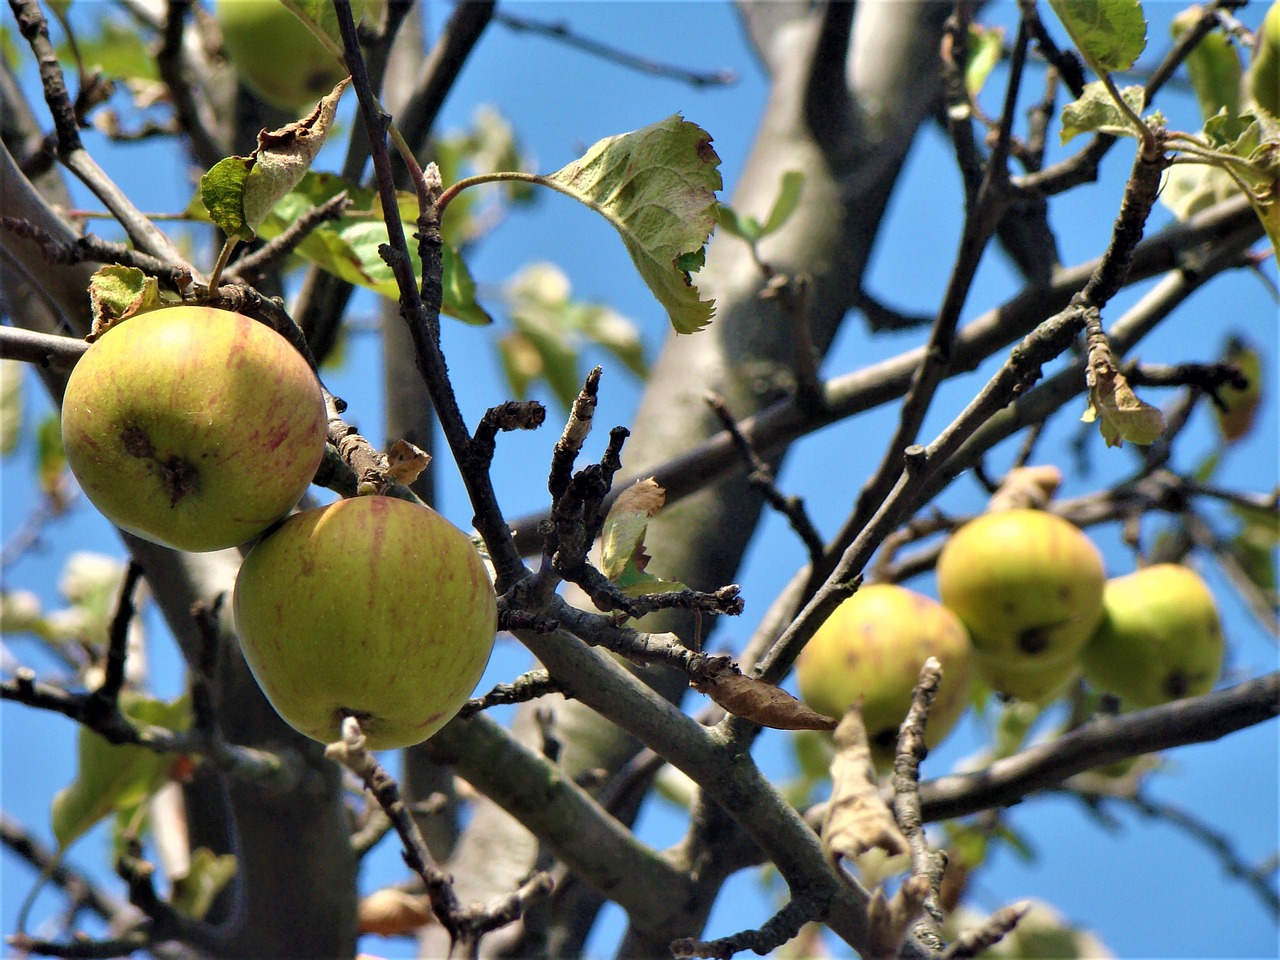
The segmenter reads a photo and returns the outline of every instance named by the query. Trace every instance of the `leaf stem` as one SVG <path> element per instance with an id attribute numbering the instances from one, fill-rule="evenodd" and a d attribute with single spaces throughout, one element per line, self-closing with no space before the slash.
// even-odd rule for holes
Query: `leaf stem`
<path id="1" fill-rule="evenodd" d="M 240 238 L 233 236 L 229 236 L 225 240 L 209 277 L 208 288 L 211 293 L 217 291 L 221 276 Z"/>
<path id="2" fill-rule="evenodd" d="M 1159 155 L 1160 147 L 1153 132 L 1136 112 L 1130 107 L 1121 94 L 1109 72 L 1090 60 L 1090 64 L 1094 69 L 1114 103 L 1136 129 L 1143 145 L 1142 153 L 1144 158 L 1151 159 Z"/>
<path id="3" fill-rule="evenodd" d="M 554 188 L 545 176 L 521 171 L 497 171 L 463 178 L 445 189 L 436 202 L 437 214 L 442 217 L 450 201 L 464 189 L 488 183 L 507 182 L 525 182 Z"/>

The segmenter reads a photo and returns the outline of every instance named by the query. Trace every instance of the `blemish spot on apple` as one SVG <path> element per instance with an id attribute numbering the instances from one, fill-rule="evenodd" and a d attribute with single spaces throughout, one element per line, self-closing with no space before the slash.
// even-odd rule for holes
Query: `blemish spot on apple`
<path id="1" fill-rule="evenodd" d="M 170 500 L 170 505 L 175 506 L 185 496 L 198 492 L 199 486 L 199 470 L 189 461 L 179 456 L 170 456 L 160 464 L 163 483 Z"/>
<path id="2" fill-rule="evenodd" d="M 1049 638 L 1047 629 L 1043 627 L 1034 627 L 1023 631 L 1018 635 L 1017 642 L 1018 648 L 1025 653 L 1034 655 L 1043 652 L 1049 644 Z"/>
<path id="3" fill-rule="evenodd" d="M 135 426 L 130 426 L 121 431 L 120 439 L 127 454 L 137 458 L 151 459 L 155 456 L 154 447 L 145 431 Z"/>

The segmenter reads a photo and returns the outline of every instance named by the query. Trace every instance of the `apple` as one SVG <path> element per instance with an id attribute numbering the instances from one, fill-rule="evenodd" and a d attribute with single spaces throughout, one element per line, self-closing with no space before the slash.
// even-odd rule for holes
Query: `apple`
<path id="1" fill-rule="evenodd" d="M 1252 60 L 1247 79 L 1248 88 L 1255 103 L 1274 117 L 1280 117 L 1280 0 L 1274 0 L 1255 34 Z"/>
<path id="2" fill-rule="evenodd" d="M 1151 707 L 1180 698 L 1204 694 L 1212 689 L 1220 673 L 1224 652 L 1224 643 L 1217 606 L 1211 591 L 1196 572 L 1178 564 L 1156 564 L 1107 582 L 1104 597 L 1105 614 L 1100 627 L 1080 656 L 1086 678 L 1097 687 L 1118 697 L 1125 708 Z"/>
<path id="3" fill-rule="evenodd" d="M 1044 668 L 1073 661 L 1102 618 L 1102 594 L 1106 576 L 1100 552 L 1079 528 L 1052 513 L 1031 509 L 1014 509 L 984 514 L 964 525 L 949 538 L 939 557 L 936 573 L 941 602 L 958 615 L 969 631 L 976 652 L 1000 664 L 1001 672 Z"/>
<path id="4" fill-rule="evenodd" d="M 136 315 L 109 328 L 80 358 L 67 381 L 60 424 L 68 464 L 90 502 L 115 525 L 142 538 L 183 551 L 209 551 L 234 546 L 256 537 L 297 503 L 316 473 L 325 449 L 327 418 L 319 380 L 301 355 L 278 333 L 246 316 L 206 307 L 178 306 Z"/>
<path id="5" fill-rule="evenodd" d="M 1226 442 L 1233 443 L 1239 440 L 1249 432 L 1261 406 L 1262 380 L 1261 358 L 1256 348 L 1233 336 L 1229 341 L 1224 352 L 1223 361 L 1235 365 L 1247 382 L 1243 389 L 1225 383 L 1218 391 L 1218 397 L 1225 406 L 1225 410 L 1214 404 L 1213 409 L 1219 431 Z"/>
<path id="6" fill-rule="evenodd" d="M 267 699 L 290 726 L 321 743 L 337 741 L 345 717 L 357 717 L 371 749 L 393 749 L 422 742 L 455 716 L 479 680 L 492 650 L 497 621 L 496 599 L 483 561 L 468 537 L 430 508 L 393 497 L 360 496 L 296 514 L 256 544 L 243 561 L 234 590 L 234 616 L 244 656 Z"/>
<path id="7" fill-rule="evenodd" d="M 838 720 L 859 697 L 863 697 L 862 714 L 875 763 L 882 768 L 892 764 L 899 730 L 911 704 L 911 696 L 924 660 L 933 655 L 943 667 L 943 678 L 926 727 L 926 744 L 936 746 L 952 729 L 968 704 L 971 652 L 969 637 L 959 619 L 935 600 L 893 584 L 866 585 L 842 603 L 818 629 L 797 659 L 797 683 L 802 698 L 812 709 Z"/>
<path id="8" fill-rule="evenodd" d="M 266 103 L 295 114 L 311 108 L 348 74 L 346 69 L 297 16 L 279 0 L 217 0 L 214 11 L 222 33 L 225 53 L 244 84 Z"/>
<path id="9" fill-rule="evenodd" d="M 1080 666 L 1076 658 L 1072 658 L 1029 667 L 1010 667 L 1005 660 L 975 652 L 974 667 L 977 676 L 991 689 L 1011 698 L 1042 706 L 1051 702 L 1063 694 L 1070 683 L 1080 675 Z"/>

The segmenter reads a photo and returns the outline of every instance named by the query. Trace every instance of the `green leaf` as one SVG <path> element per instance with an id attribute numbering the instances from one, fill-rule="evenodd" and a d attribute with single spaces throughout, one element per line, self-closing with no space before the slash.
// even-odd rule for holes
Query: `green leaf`
<path id="1" fill-rule="evenodd" d="M 19 438 L 22 419 L 23 378 L 24 374 L 23 365 L 20 361 L 9 359 L 0 359 L 0 456 L 7 456 L 16 448 Z"/>
<path id="2" fill-rule="evenodd" d="M 754 243 L 762 236 L 762 225 L 754 217 L 746 216 L 739 216 L 729 205 L 721 203 L 717 205 L 717 225 L 719 229 L 745 240 L 750 243 Z"/>
<path id="3" fill-rule="evenodd" d="M 1170 167 L 1165 176 L 1159 195 L 1161 203 L 1180 220 L 1184 220 L 1240 192 L 1237 182 L 1224 170 L 1210 165 L 1196 163 L 1186 164 L 1179 163 Z"/>
<path id="4" fill-rule="evenodd" d="M 991 73 L 1002 57 L 1006 32 L 1003 27 L 985 27 L 971 23 L 968 32 L 968 52 L 965 74 L 966 87 L 970 97 L 976 97 L 980 93 Z"/>
<path id="5" fill-rule="evenodd" d="M 1238 50 L 1224 32 L 1216 29 L 1204 36 L 1188 55 L 1185 62 L 1191 82 L 1199 103 L 1202 117 L 1206 121 L 1224 111 L 1229 117 L 1240 113 L 1242 66 Z M 1171 24 L 1171 33 L 1176 40 L 1199 21 L 1202 12 L 1199 7 L 1191 7 L 1176 16 Z"/>
<path id="6" fill-rule="evenodd" d="M 674 329 L 680 333 L 693 333 L 712 320 L 714 301 L 703 300 L 689 275 L 702 265 L 705 245 L 716 221 L 715 192 L 723 186 L 710 136 L 699 127 L 675 115 L 643 129 L 598 141 L 583 157 L 545 178 L 548 184 L 599 212 L 615 226 L 640 274 L 667 311 Z"/>
<path id="7" fill-rule="evenodd" d="M 651 477 L 639 481 L 619 495 L 607 515 L 601 534 L 601 572 L 629 596 L 676 591 L 687 589 L 681 582 L 662 580 L 646 570 L 650 558 L 645 551 L 644 540 L 648 522 L 665 503 L 665 491 Z"/>
<path id="8" fill-rule="evenodd" d="M 565 410 L 573 403 L 582 385 L 578 370 L 579 345 L 584 339 L 603 347 L 639 376 L 646 375 L 647 368 L 638 332 L 630 322 L 605 306 L 572 300 L 569 279 L 553 264 L 531 264 L 508 283 L 505 292 L 509 313 L 515 330 L 498 341 L 499 354 L 510 386 L 516 396 L 523 397 L 534 380 L 545 379 Z"/>
<path id="9" fill-rule="evenodd" d="M 573 403 L 581 388 L 582 381 L 578 373 L 578 351 L 568 338 L 564 329 L 557 326 L 538 310 L 531 309 L 511 314 L 518 332 L 538 356 L 537 377 L 545 380 L 562 407 L 567 410 Z"/>
<path id="10" fill-rule="evenodd" d="M 217 855 L 205 847 L 199 847 L 192 853 L 189 871 L 186 876 L 174 879 L 171 902 L 174 907 L 195 920 L 203 920 L 218 894 L 236 874 L 238 868 L 236 856 L 229 854 Z"/>
<path id="11" fill-rule="evenodd" d="M 252 239 L 255 235 L 254 229 L 246 222 L 243 206 L 244 189 L 252 163 L 247 157 L 229 157 L 220 161 L 201 177 L 199 185 L 199 197 L 211 221 L 229 237 Z"/>
<path id="12" fill-rule="evenodd" d="M 801 171 L 792 170 L 785 172 L 782 176 L 778 195 L 761 229 L 761 236 L 771 234 L 783 226 L 798 206 L 803 191 L 804 175 Z"/>
<path id="13" fill-rule="evenodd" d="M 308 172 L 291 192 L 281 199 L 258 226 L 257 236 L 271 241 L 297 219 L 345 190 L 350 201 L 342 218 L 319 225 L 294 250 L 300 258 L 346 281 L 392 299 L 400 296 L 393 272 L 379 254 L 378 247 L 389 242 L 378 194 L 331 174 Z M 474 298 L 475 286 L 459 253 L 448 244 L 443 248 L 444 313 L 472 324 L 489 324 L 493 320 Z M 402 221 L 412 224 L 417 216 L 416 196 L 403 192 L 397 195 Z M 414 275 L 421 276 L 421 263 L 416 244 L 408 244 Z M 185 212 L 194 219 L 208 219 L 194 199 Z"/>
<path id="14" fill-rule="evenodd" d="M 1270 597 L 1274 597 L 1277 588 L 1276 551 L 1280 544 L 1280 519 L 1271 510 L 1253 509 L 1240 505 L 1233 505 L 1232 511 L 1240 521 L 1240 527 L 1228 545 L 1229 550 L 1250 580 Z"/>
<path id="15" fill-rule="evenodd" d="M 0 57 L 17 73 L 23 68 L 25 61 L 27 48 L 25 44 L 19 44 L 15 39 L 14 34 L 7 22 L 0 24 Z"/>
<path id="16" fill-rule="evenodd" d="M 113 745 L 86 727 L 81 727 L 79 734 L 77 778 L 72 784 L 55 795 L 51 810 L 53 832 L 60 848 L 64 849 L 110 813 L 136 807 L 164 783 L 173 758 L 135 745 Z M 134 721 L 181 731 L 188 728 L 190 720 L 188 703 L 185 696 L 169 703 L 137 695 L 122 696 L 122 710 Z"/>
<path id="17" fill-rule="evenodd" d="M 56 413 L 43 418 L 37 429 L 37 472 L 41 489 L 59 510 L 64 506 L 67 498 L 67 462 L 62 443 L 60 419 Z"/>
<path id="18" fill-rule="evenodd" d="M 1253 54 L 1247 78 L 1247 85 L 1254 103 L 1273 117 L 1280 117 L 1280 0 L 1274 0 L 1255 34 Z"/>
<path id="19" fill-rule="evenodd" d="M 92 320 L 91 340 L 96 339 L 112 326 L 134 315 L 156 309 L 163 306 L 157 278 L 145 275 L 139 268 L 116 265 L 100 267 L 91 277 L 89 291 Z"/>
<path id="20" fill-rule="evenodd" d="M 31 633 L 43 639 L 50 639 L 50 628 L 47 620 L 43 614 L 40 599 L 33 591 L 0 591 L 0 635 L 12 636 L 16 634 Z"/>
<path id="21" fill-rule="evenodd" d="M 1146 23 L 1140 3 L 1136 0 L 1050 0 L 1050 4 L 1083 57 L 1095 67 L 1109 72 L 1126 71 L 1133 67 L 1146 46 Z"/>
<path id="22" fill-rule="evenodd" d="M 258 136 L 256 148 L 248 158 L 232 157 L 220 161 L 201 178 L 200 193 L 202 201 L 211 218 L 227 235 L 250 240 L 273 208 L 301 182 L 322 146 L 332 125 L 338 102 L 349 81 L 344 79 L 317 106 L 308 116 L 273 131 L 262 130 Z"/>
<path id="23" fill-rule="evenodd" d="M 1129 118 L 1114 101 L 1102 82 L 1094 82 L 1087 85 L 1079 99 L 1063 107 L 1061 118 L 1062 124 L 1061 143 L 1065 144 L 1078 135 L 1084 133 L 1103 133 L 1115 136 L 1137 136 L 1138 132 Z M 1145 93 L 1141 86 L 1129 86 L 1120 90 L 1122 98 L 1136 114 L 1140 115 L 1145 106 Z"/>
<path id="24" fill-rule="evenodd" d="M 300 19 L 332 54 L 340 59 L 344 59 L 344 50 L 336 12 L 332 0 L 280 0 L 284 5 Z M 361 0 L 356 0 L 351 4 L 353 20 L 358 25 L 363 14 L 364 4 Z"/>

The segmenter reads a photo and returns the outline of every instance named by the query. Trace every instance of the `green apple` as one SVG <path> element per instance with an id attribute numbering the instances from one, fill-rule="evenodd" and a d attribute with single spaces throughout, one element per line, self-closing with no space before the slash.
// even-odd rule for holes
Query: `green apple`
<path id="1" fill-rule="evenodd" d="M 1074 658 L 1028 667 L 1010 667 L 1004 659 L 975 653 L 974 665 L 977 676 L 991 689 L 1008 697 L 1042 706 L 1058 698 L 1080 674 L 1079 662 Z"/>
<path id="2" fill-rule="evenodd" d="M 90 502 L 114 524 L 145 539 L 186 551 L 208 551 L 234 546 L 258 536 L 296 504 L 314 476 L 325 450 L 327 417 L 319 381 L 303 357 L 277 332 L 245 316 L 205 307 L 181 306 L 140 314 L 118 323 L 93 343 L 76 364 L 67 383 L 60 421 L 68 464 Z"/>
<path id="3" fill-rule="evenodd" d="M 835 610 L 810 639 L 797 661 L 797 683 L 802 698 L 812 709 L 838 720 L 859 696 L 863 697 L 862 714 L 876 764 L 882 767 L 892 764 L 899 728 L 911 705 L 911 695 L 925 659 L 936 656 L 943 668 L 943 679 L 929 717 L 925 741 L 933 747 L 950 732 L 968 704 L 971 652 L 969 637 L 957 617 L 934 600 L 896 585 L 876 584 L 862 587 Z"/>
<path id="4" fill-rule="evenodd" d="M 1274 0 L 1255 34 L 1252 60 L 1248 74 L 1247 85 L 1254 102 L 1274 117 L 1280 117 L 1280 0 Z"/>
<path id="5" fill-rule="evenodd" d="M 936 570 L 940 598 L 966 625 L 977 653 L 1001 663 L 1001 672 L 1044 668 L 1073 660 L 1097 627 L 1102 615 L 1102 592 L 1106 577 L 1100 552 L 1080 529 L 1054 514 L 1032 509 L 1015 509 L 984 514 L 963 526 L 950 537 L 940 554 Z"/>
<path id="6" fill-rule="evenodd" d="M 1226 409 L 1214 405 L 1213 409 L 1220 433 L 1226 442 L 1234 443 L 1248 434 L 1260 408 L 1263 378 L 1261 357 L 1256 348 L 1233 336 L 1227 344 L 1223 357 L 1223 362 L 1234 364 L 1247 381 L 1246 387 L 1240 388 L 1227 384 L 1219 388 L 1218 395 Z"/>
<path id="7" fill-rule="evenodd" d="M 1085 677 L 1100 689 L 1116 695 L 1125 708 L 1143 708 L 1211 691 L 1219 675 L 1224 653 L 1224 642 L 1215 600 L 1207 585 L 1192 569 L 1176 564 L 1156 564 L 1107 582 L 1104 597 L 1105 615 L 1097 632 L 1081 654 Z"/>
<path id="8" fill-rule="evenodd" d="M 240 568 L 234 592 L 234 616 L 244 656 L 263 692 L 281 717 L 296 730 L 323 743 L 338 740 L 343 719 L 356 716 L 372 749 L 398 748 L 422 742 L 453 718 L 474 689 L 490 657 L 497 623 L 496 599 L 485 566 L 470 539 L 429 507 L 389 497 L 363 496 L 295 514 L 253 547 Z"/>
<path id="9" fill-rule="evenodd" d="M 345 68 L 308 28 L 279 0 L 216 0 L 215 14 L 222 32 L 225 52 L 244 84 L 265 102 L 287 112 L 298 113 L 311 108 L 348 74 Z"/>

